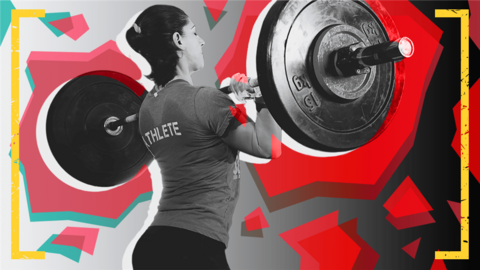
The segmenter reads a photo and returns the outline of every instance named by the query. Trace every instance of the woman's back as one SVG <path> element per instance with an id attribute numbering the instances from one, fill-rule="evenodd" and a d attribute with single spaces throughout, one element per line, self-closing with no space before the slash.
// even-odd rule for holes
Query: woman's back
<path id="1" fill-rule="evenodd" d="M 161 169 L 163 185 L 163 190 L 158 212 L 152 225 L 174 226 L 197 232 L 227 244 L 228 240 L 228 231 L 230 227 L 234 209 L 238 198 L 240 172 L 239 168 L 238 151 L 225 144 L 221 138 L 237 109 L 229 97 L 213 88 L 203 87 L 195 87 L 183 80 L 173 80 L 160 91 L 152 90 L 145 99 L 140 110 L 140 131 L 145 142 L 157 161 Z"/>

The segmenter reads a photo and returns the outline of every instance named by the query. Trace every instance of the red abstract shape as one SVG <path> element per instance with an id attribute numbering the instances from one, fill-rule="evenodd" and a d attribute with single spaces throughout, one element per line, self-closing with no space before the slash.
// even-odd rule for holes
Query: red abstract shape
<path id="1" fill-rule="evenodd" d="M 421 238 L 418 238 L 418 239 L 403 247 L 402 249 L 410 256 L 414 259 L 415 259 L 416 255 L 419 245 Z"/>
<path id="2" fill-rule="evenodd" d="M 339 225 L 338 225 L 361 249 L 356 261 L 352 269 L 355 270 L 363 270 L 374 269 L 377 262 L 380 256 L 374 251 L 372 247 L 369 246 L 367 242 L 360 237 L 357 233 L 357 220 L 356 218 Z"/>
<path id="3" fill-rule="evenodd" d="M 352 269 L 355 262 L 360 251 L 360 247 L 342 230 L 337 225 L 335 227 L 298 242 L 319 264 L 321 269 Z"/>
<path id="4" fill-rule="evenodd" d="M 212 16 L 216 23 L 223 10 L 228 0 L 204 0 L 204 2 Z"/>
<path id="5" fill-rule="evenodd" d="M 93 255 L 98 235 L 100 229 L 96 228 L 69 227 L 66 227 L 52 242 L 52 244 L 65 245 L 69 246 L 73 246 L 90 254 Z"/>
<path id="6" fill-rule="evenodd" d="M 469 136 L 469 169 L 474 176 L 480 184 L 480 151 L 477 150 L 480 149 L 480 106 L 477 105 L 480 104 L 480 81 L 477 81 L 469 91 L 469 101 L 470 105 L 468 109 L 469 111 L 469 131 L 468 129 Z M 453 140 L 451 145 L 459 156 L 461 155 L 461 151 L 465 148 L 460 144 L 460 133 L 461 131 L 460 126 L 461 122 L 460 115 L 460 111 L 467 108 L 460 108 L 460 103 L 459 101 L 453 109 L 456 126 L 457 129 Z"/>
<path id="7" fill-rule="evenodd" d="M 50 22 L 49 23 L 62 32 L 71 38 L 76 41 L 79 38 L 86 32 L 89 30 L 88 24 L 87 24 L 83 15 L 84 14 L 80 14 L 75 16 L 74 16 L 54 21 Z"/>
<path id="8" fill-rule="evenodd" d="M 430 270 L 447 270 L 446 266 L 443 260 L 434 260 L 433 264 L 432 265 Z"/>
<path id="9" fill-rule="evenodd" d="M 69 186 L 55 176 L 46 165 L 39 151 L 36 134 L 36 127 L 40 110 L 48 96 L 58 87 L 65 82 L 82 74 L 96 70 L 109 70 L 119 72 L 136 79 L 140 79 L 141 73 L 136 64 L 124 56 L 113 41 L 110 41 L 89 53 L 32 52 L 27 62 L 32 76 L 36 83 L 36 88 L 30 99 L 29 104 L 22 118 L 20 126 L 21 141 L 20 158 L 25 167 L 31 209 L 32 213 L 69 211 L 114 219 L 118 218 L 132 203 L 141 194 L 152 191 L 152 185 L 150 175 L 145 165 L 134 178 L 125 184 L 109 190 L 98 192 L 87 192 Z"/>
<path id="10" fill-rule="evenodd" d="M 461 205 L 460 203 L 447 200 L 447 201 L 455 215 L 458 221 L 461 223 Z"/>
<path id="11" fill-rule="evenodd" d="M 301 264 L 300 269 L 374 269 L 379 256 L 357 233 L 357 219 L 350 220 L 338 226 L 338 211 L 332 213 L 285 232 L 279 235 L 301 256 Z"/>
<path id="12" fill-rule="evenodd" d="M 338 220 L 338 211 L 336 211 L 327 215 L 314 220 L 295 228 L 278 235 L 288 244 L 300 255 L 301 259 L 301 264 L 300 269 L 319 269 L 319 264 L 310 254 L 306 249 L 299 244 L 299 242 L 312 236 L 337 226 Z"/>
<path id="13" fill-rule="evenodd" d="M 64 235 L 59 235 L 50 243 L 58 245 L 70 246 L 78 248 L 79 250 L 83 250 L 84 246 L 85 238 L 85 236 L 79 235 L 70 235 L 62 234 Z"/>
<path id="14" fill-rule="evenodd" d="M 433 210 L 424 197 L 415 185 L 409 176 L 407 177 L 391 196 L 384 205 L 384 206 L 395 218 L 426 212 Z"/>
<path id="15" fill-rule="evenodd" d="M 416 55 L 405 61 L 406 84 L 400 105 L 394 118 L 387 129 L 378 138 L 364 146 L 344 155 L 326 158 L 307 156 L 294 151 L 283 145 L 281 157 L 266 164 L 254 164 L 255 168 L 268 196 L 267 200 L 278 195 L 282 196 L 281 203 L 283 207 L 318 196 L 365 199 L 375 199 L 386 183 L 413 145 L 425 93 L 441 52 L 442 48 L 439 42 L 441 31 L 410 3 L 406 1 L 394 1 L 395 5 L 382 2 L 393 17 L 400 33 L 411 38 L 415 43 Z M 235 67 L 238 73 L 240 59 L 227 67 Z M 271 211 L 278 209 L 277 205 L 266 204 Z M 216 67 L 217 73 L 222 74 L 219 69 L 220 63 Z M 233 75 L 233 70 L 224 73 Z M 418 22 L 426 23 L 419 26 Z M 429 34 L 425 29 L 431 30 Z M 291 171 L 293 165 L 296 169 Z M 240 31 L 241 35 L 247 35 Z M 348 169 L 344 168 L 348 163 Z"/>
<path id="16" fill-rule="evenodd" d="M 237 104 L 236 103 L 235 108 L 231 106 L 229 107 L 232 114 L 243 126 L 246 126 L 247 121 L 247 117 L 246 108 L 244 104 Z"/>
<path id="17" fill-rule="evenodd" d="M 398 230 L 425 225 L 433 223 L 435 223 L 435 221 L 428 211 L 423 213 L 421 213 L 402 217 L 396 218 L 391 214 L 388 214 L 386 218 L 394 227 Z"/>
<path id="18" fill-rule="evenodd" d="M 256 209 L 244 218 L 247 230 L 248 231 L 256 230 L 270 227 L 260 207 L 259 207 Z"/>

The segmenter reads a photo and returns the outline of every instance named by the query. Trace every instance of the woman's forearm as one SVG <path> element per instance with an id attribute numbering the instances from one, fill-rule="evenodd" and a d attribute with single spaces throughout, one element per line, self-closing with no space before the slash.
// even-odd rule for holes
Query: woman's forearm
<path id="1" fill-rule="evenodd" d="M 263 108 L 258 112 L 255 125 L 255 129 L 256 141 L 254 138 L 253 142 L 257 144 L 258 151 L 262 153 L 266 158 L 276 158 L 280 156 L 281 152 L 281 144 L 278 142 L 281 142 L 281 129 L 272 116 L 268 108 Z"/>

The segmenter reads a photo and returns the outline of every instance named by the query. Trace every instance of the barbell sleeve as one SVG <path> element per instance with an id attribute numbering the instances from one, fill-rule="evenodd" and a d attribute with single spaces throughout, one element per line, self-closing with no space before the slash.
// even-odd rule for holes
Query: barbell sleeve
<path id="1" fill-rule="evenodd" d="M 107 128 L 111 130 L 115 130 L 120 126 L 124 126 L 122 125 L 137 121 L 138 119 L 138 114 L 132 114 L 134 115 L 130 115 L 122 119 L 112 122 L 107 125 Z"/>

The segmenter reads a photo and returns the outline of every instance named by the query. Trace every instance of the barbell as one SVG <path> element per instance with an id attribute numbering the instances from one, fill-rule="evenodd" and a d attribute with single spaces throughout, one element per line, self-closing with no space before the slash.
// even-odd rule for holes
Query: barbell
<path id="1" fill-rule="evenodd" d="M 405 37 L 390 41 L 387 31 L 379 18 L 364 1 L 278 1 L 271 6 L 262 24 L 257 48 L 256 59 L 258 78 L 250 81 L 252 86 L 258 86 L 273 117 L 284 131 L 297 142 L 313 149 L 325 151 L 344 151 L 362 146 L 380 135 L 394 116 L 403 88 L 404 74 L 395 74 L 394 62 L 413 56 L 414 48 L 412 41 Z M 138 120 L 137 114 L 147 92 L 136 81 L 125 75 L 111 71 L 95 71 L 74 78 L 62 87 L 53 100 L 48 112 L 46 126 L 48 142 L 53 155 L 61 167 L 73 177 L 87 184 L 98 186 L 113 186 L 128 181 L 145 165 L 149 165 L 154 159 L 144 144 L 137 124 L 131 124 Z M 384 9 L 380 9 L 381 17 L 389 16 Z M 229 94 L 229 87 L 223 87 L 219 90 Z"/>

